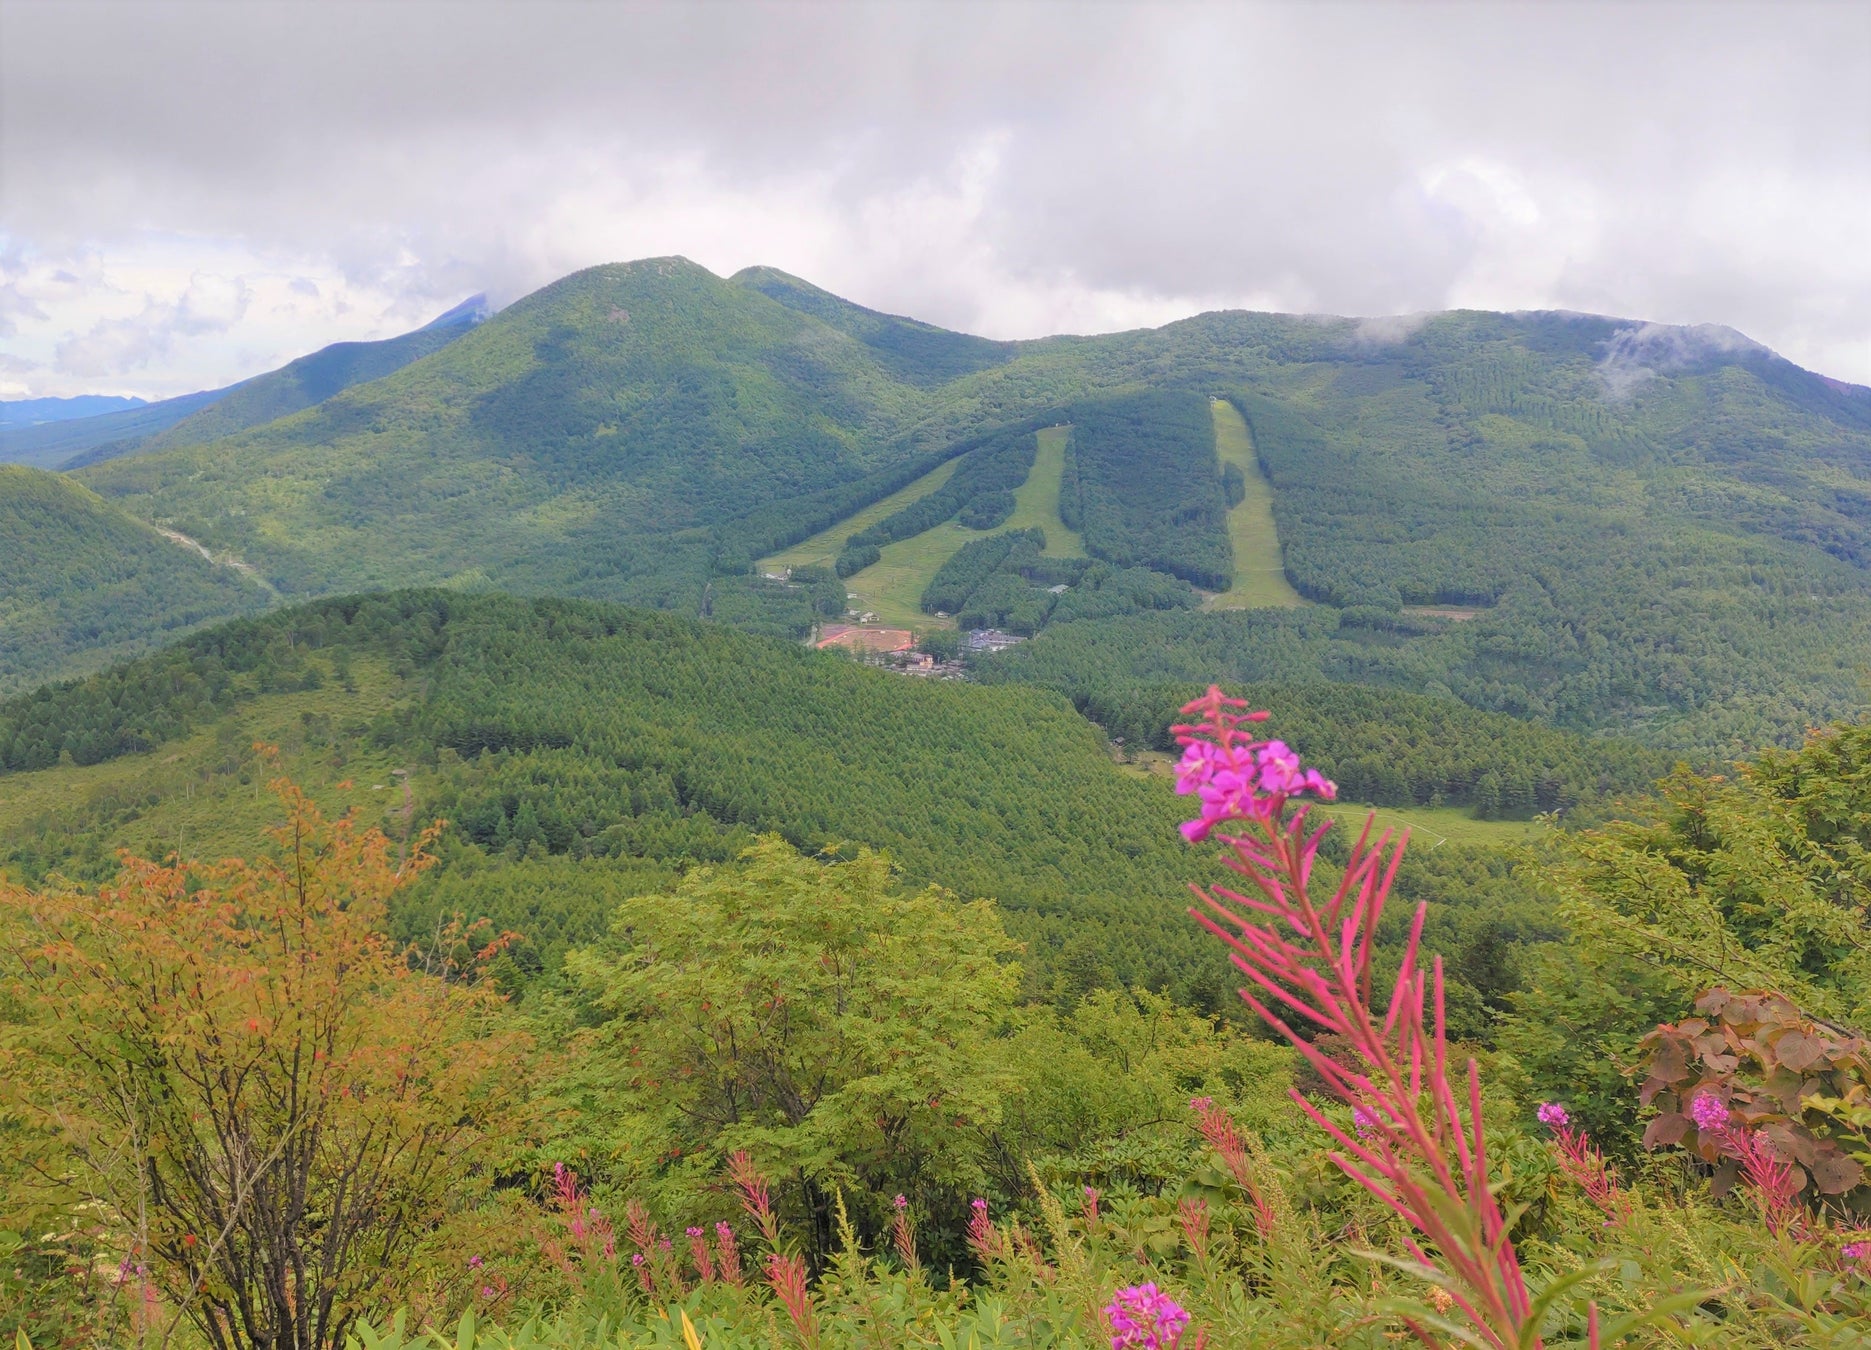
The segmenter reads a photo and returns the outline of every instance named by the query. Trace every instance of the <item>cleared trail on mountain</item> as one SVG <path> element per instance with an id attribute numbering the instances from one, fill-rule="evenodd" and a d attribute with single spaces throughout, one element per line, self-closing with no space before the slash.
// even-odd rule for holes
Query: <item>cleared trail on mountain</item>
<path id="1" fill-rule="evenodd" d="M 1272 492 L 1257 458 L 1248 428 L 1240 412 L 1226 400 L 1211 400 L 1217 456 L 1224 465 L 1233 464 L 1243 472 L 1246 496 L 1228 511 L 1228 532 L 1233 554 L 1232 586 L 1207 602 L 1206 609 L 1237 609 L 1300 605 L 1305 603 L 1286 578 L 1278 535 L 1272 513 Z"/>
<path id="2" fill-rule="evenodd" d="M 1016 508 L 1002 529 L 1012 530 L 1038 528 L 1044 532 L 1048 543 L 1040 556 L 1060 558 L 1086 557 L 1081 535 L 1065 526 L 1059 512 L 1065 451 L 1072 431 L 1069 424 L 1039 430 L 1035 463 L 1026 481 L 1015 494 Z"/>

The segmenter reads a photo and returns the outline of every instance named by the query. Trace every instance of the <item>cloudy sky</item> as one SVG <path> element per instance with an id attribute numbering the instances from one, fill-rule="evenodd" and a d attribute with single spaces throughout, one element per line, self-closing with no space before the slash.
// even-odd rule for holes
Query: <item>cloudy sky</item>
<path id="1" fill-rule="evenodd" d="M 771 263 L 867 304 L 998 337 L 1113 330 L 1228 306 L 1378 315 L 1452 307 L 1561 308 L 1734 327 L 1822 373 L 1871 384 L 1871 4 L 1793 4 L 918 4 L 316 3 L 0 0 L 0 397 L 111 393 L 165 396 L 245 377 L 330 341 L 403 332 L 478 290 L 502 303 L 585 264 L 680 252 L 721 273 Z"/>

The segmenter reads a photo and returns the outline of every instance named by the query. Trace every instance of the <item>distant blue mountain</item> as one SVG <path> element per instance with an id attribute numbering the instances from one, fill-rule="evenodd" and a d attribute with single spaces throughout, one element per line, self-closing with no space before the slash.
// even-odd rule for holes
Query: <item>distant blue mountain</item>
<path id="1" fill-rule="evenodd" d="M 89 395 L 64 398 L 40 398 L 8 401 L 0 400 L 0 427 L 33 426 L 85 418 L 137 408 L 147 405 L 147 400 L 131 397 Z"/>
<path id="2" fill-rule="evenodd" d="M 215 439 L 310 407 L 354 385 L 381 378 L 448 344 L 492 313 L 485 296 L 475 295 L 415 331 L 382 341 L 335 343 L 278 369 L 224 388 L 203 391 L 153 403 L 102 398 L 89 400 L 116 408 L 69 414 L 64 420 L 29 423 L 0 419 L 0 461 L 46 468 L 70 468 L 146 451 Z M 31 400 L 35 403 L 85 402 L 81 400 Z"/>

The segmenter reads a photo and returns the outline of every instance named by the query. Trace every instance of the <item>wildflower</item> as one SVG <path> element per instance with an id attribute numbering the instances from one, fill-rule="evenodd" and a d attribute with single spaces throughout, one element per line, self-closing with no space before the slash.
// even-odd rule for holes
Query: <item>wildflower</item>
<path id="1" fill-rule="evenodd" d="M 1570 1124 L 1569 1114 L 1561 1104 L 1554 1102 L 1544 1102 L 1537 1108 L 1536 1115 L 1541 1123 L 1554 1128 L 1564 1128 Z"/>
<path id="2" fill-rule="evenodd" d="M 495 1295 L 496 1291 L 492 1286 L 484 1285 L 481 1289 L 481 1297 L 485 1299 L 492 1299 Z"/>
<path id="3" fill-rule="evenodd" d="M 1198 1128 L 1204 1138 L 1220 1155 L 1239 1186 L 1248 1194 L 1254 1206 L 1257 1226 L 1263 1238 L 1272 1232 L 1275 1219 L 1272 1206 L 1254 1174 L 1252 1162 L 1228 1112 L 1214 1105 L 1211 1097 L 1193 1098 L 1190 1105 L 1198 1114 Z"/>
<path id="4" fill-rule="evenodd" d="M 728 1158 L 730 1179 L 739 1192 L 742 1207 L 755 1222 L 769 1247 L 777 1247 L 779 1242 L 779 1221 L 772 1207 L 769 1187 L 766 1178 L 758 1170 L 745 1150 L 737 1150 Z"/>
<path id="5" fill-rule="evenodd" d="M 1327 801 L 1336 798 L 1336 786 L 1315 770 L 1303 768 L 1298 757 L 1283 741 L 1260 741 L 1239 730 L 1242 724 L 1266 720 L 1266 712 L 1234 713 L 1224 709 L 1245 707 L 1245 701 L 1226 698 L 1213 686 L 1206 697 L 1183 708 L 1184 713 L 1206 713 L 1210 720 L 1204 725 L 1174 727 L 1185 752 L 1176 769 L 1178 794 L 1199 796 L 1201 804 L 1199 819 L 1184 823 L 1180 830 L 1191 843 L 1203 841 L 1216 824 L 1229 820 L 1278 820 L 1288 798 L 1307 792 Z"/>
<path id="6" fill-rule="evenodd" d="M 1000 1234 L 989 1215 L 988 1201 L 978 1197 L 971 1202 L 972 1215 L 968 1227 L 967 1242 L 980 1261 L 986 1262 L 1003 1254 L 1003 1246 Z"/>
<path id="7" fill-rule="evenodd" d="M 738 1287 L 742 1282 L 742 1274 L 737 1242 L 731 1225 L 724 1221 L 715 1224 L 721 1276 L 728 1284 Z"/>
<path id="8" fill-rule="evenodd" d="M 1184 1198 L 1178 1204 L 1178 1218 L 1187 1243 L 1199 1262 L 1207 1264 L 1210 1234 L 1210 1223 L 1207 1202 L 1200 1198 Z"/>
<path id="9" fill-rule="evenodd" d="M 1420 951 L 1427 906 L 1419 905 L 1387 998 L 1374 989 L 1376 939 L 1404 843 L 1371 821 L 1348 854 L 1337 885 L 1320 901 L 1311 894 L 1312 871 L 1325 827 L 1309 828 L 1305 806 L 1286 818 L 1287 799 L 1306 792 L 1331 801 L 1337 789 L 1280 743 L 1252 740 L 1244 724 L 1262 719 L 1212 685 L 1206 696 L 1184 706 L 1193 722 L 1173 728 L 1184 748 L 1205 740 L 1214 748 L 1185 754 L 1181 790 L 1202 796 L 1202 816 L 1181 829 L 1190 841 L 1204 840 L 1219 821 L 1240 820 L 1244 828 L 1223 838 L 1222 864 L 1248 883 L 1241 888 L 1198 887 L 1198 921 L 1231 949 L 1231 962 L 1253 982 L 1240 996 L 1292 1044 L 1345 1107 L 1365 1106 L 1377 1128 L 1366 1140 L 1332 1120 L 1314 1102 L 1295 1091 L 1298 1106 L 1341 1146 L 1332 1161 L 1422 1235 L 1403 1239 L 1407 1253 L 1461 1291 L 1457 1306 L 1487 1344 L 1531 1344 L 1539 1321 L 1499 1204 L 1489 1187 L 1478 1068 L 1470 1059 L 1464 1094 L 1449 1075 L 1442 964 Z M 1328 1055 L 1294 1021 L 1342 1038 L 1350 1054 L 1346 1063 Z"/>
<path id="10" fill-rule="evenodd" d="M 1103 1310 L 1112 1327 L 1111 1350 L 1124 1350 L 1128 1347 L 1146 1347 L 1150 1350 L 1172 1350 L 1178 1344 L 1189 1321 L 1189 1313 L 1161 1291 L 1153 1282 L 1116 1290 L 1111 1304 Z"/>
<path id="11" fill-rule="evenodd" d="M 479 1255 L 475 1255 L 470 1257 L 467 1264 L 470 1269 L 477 1270 L 481 1268 L 484 1264 L 484 1259 Z"/>
<path id="12" fill-rule="evenodd" d="M 691 1259 L 698 1274 L 704 1283 L 712 1283 L 716 1277 L 715 1263 L 709 1249 L 704 1229 L 698 1226 L 688 1226 L 685 1231 L 689 1241 Z"/>
<path id="13" fill-rule="evenodd" d="M 1871 1242 L 1854 1242 L 1843 1245 L 1840 1249 L 1840 1258 L 1847 1263 L 1856 1263 L 1862 1261 L 1871 1256 Z"/>
<path id="14" fill-rule="evenodd" d="M 769 1286 L 787 1312 L 802 1342 L 810 1348 L 819 1344 L 819 1331 L 815 1309 L 807 1285 L 805 1263 L 797 1257 L 771 1253 L 767 1259 L 767 1273 Z"/>
<path id="15" fill-rule="evenodd" d="M 631 1260 L 634 1267 L 640 1268 L 645 1265 L 646 1259 L 643 1253 L 639 1251 L 633 1254 Z"/>
<path id="16" fill-rule="evenodd" d="M 913 1281 L 921 1281 L 921 1264 L 916 1248 L 914 1228 L 908 1209 L 908 1200 L 903 1194 L 897 1194 L 893 1200 L 894 1212 L 890 1224 L 892 1243 L 905 1272 Z"/>
<path id="17" fill-rule="evenodd" d="M 1691 1104 L 1689 1113 L 1697 1126 L 1704 1130 L 1716 1130 L 1726 1125 L 1729 1118 L 1729 1110 L 1715 1095 L 1705 1093 L 1696 1095 Z"/>
<path id="18" fill-rule="evenodd" d="M 1374 1113 L 1361 1106 L 1354 1106 L 1352 1116 L 1354 1127 L 1359 1138 L 1368 1138 L 1380 1129 L 1380 1121 Z"/>
<path id="19" fill-rule="evenodd" d="M 1441 1286 L 1432 1286 L 1428 1292 L 1427 1299 L 1431 1306 L 1439 1313 L 1447 1313 L 1454 1304 L 1453 1296 Z"/>

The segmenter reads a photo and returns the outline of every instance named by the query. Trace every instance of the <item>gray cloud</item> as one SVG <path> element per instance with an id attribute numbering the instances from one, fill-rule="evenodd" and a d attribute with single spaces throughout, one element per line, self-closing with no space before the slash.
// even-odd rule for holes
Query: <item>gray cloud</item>
<path id="1" fill-rule="evenodd" d="M 349 284 L 396 296 L 411 320 L 479 289 L 506 300 L 571 268 L 639 253 L 684 252 L 719 270 L 770 261 L 870 304 L 1003 336 L 1150 322 L 1220 303 L 1379 316 L 1464 306 L 1582 309 L 1671 324 L 1724 323 L 1824 372 L 1871 383 L 1871 10 L 1858 5 L 794 4 L 56 4 L 0 2 L 0 231 L 39 250 L 123 251 L 154 235 L 195 234 L 327 261 Z"/>

